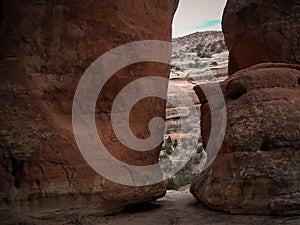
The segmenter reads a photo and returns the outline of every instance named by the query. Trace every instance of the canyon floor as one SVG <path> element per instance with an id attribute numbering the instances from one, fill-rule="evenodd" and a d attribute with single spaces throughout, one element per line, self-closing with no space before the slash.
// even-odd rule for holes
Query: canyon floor
<path id="1" fill-rule="evenodd" d="M 195 199 L 190 193 L 182 191 L 168 191 L 166 196 L 154 202 L 129 208 L 123 212 L 119 214 L 102 217 L 86 217 L 78 218 L 66 224 L 85 225 L 107 224 L 110 225 L 141 225 L 139 224 L 148 225 L 276 225 L 274 224 L 295 225 L 300 224 L 300 216 L 290 217 L 255 216 L 249 215 L 232 215 L 211 210 L 195 200 Z"/>
<path id="2" fill-rule="evenodd" d="M 63 212 L 55 211 L 37 215 L 26 221 L 13 223 L 5 223 L 2 216 L 0 214 L 0 224 L 12 225 L 300 225 L 300 216 L 291 216 L 287 217 L 256 215 L 232 215 L 223 212 L 212 210 L 196 200 L 191 194 L 190 195 L 188 188 L 183 191 L 167 191 L 167 193 L 164 197 L 153 202 L 135 205 L 128 207 L 123 211 L 119 213 L 105 216 L 104 217 L 97 212 L 97 209 L 91 206 L 87 209 L 62 211 Z"/>

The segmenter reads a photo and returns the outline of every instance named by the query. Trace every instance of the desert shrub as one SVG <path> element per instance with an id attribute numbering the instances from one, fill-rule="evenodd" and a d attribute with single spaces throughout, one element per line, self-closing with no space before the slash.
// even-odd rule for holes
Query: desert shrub
<path id="1" fill-rule="evenodd" d="M 214 43 L 210 46 L 210 50 L 211 52 L 215 52 L 216 48 L 216 42 Z"/>
<path id="2" fill-rule="evenodd" d="M 170 145 L 166 145 L 166 150 L 165 150 L 168 155 L 171 155 L 173 152 L 172 146 Z"/>
<path id="3" fill-rule="evenodd" d="M 220 47 L 218 47 L 215 52 L 218 53 L 224 52 L 222 51 L 224 50 Z"/>
<path id="4" fill-rule="evenodd" d="M 173 143 L 172 140 L 171 136 L 168 136 L 167 140 L 166 141 L 167 144 L 172 144 Z"/>
<path id="5" fill-rule="evenodd" d="M 175 139 L 173 145 L 173 146 L 175 149 L 178 145 L 178 141 L 179 140 Z"/>
<path id="6" fill-rule="evenodd" d="M 202 153 L 203 149 L 204 150 L 202 146 L 198 146 L 197 149 L 197 154 Z"/>
<path id="7" fill-rule="evenodd" d="M 199 136 L 198 141 L 198 143 L 202 143 L 202 138 L 203 137 Z"/>
<path id="8" fill-rule="evenodd" d="M 191 168 L 184 168 L 178 172 L 175 177 L 176 177 L 179 185 L 179 187 L 184 186 L 191 183 L 193 176 Z"/>
<path id="9" fill-rule="evenodd" d="M 178 190 L 179 186 L 180 186 L 179 183 L 178 179 L 174 176 L 169 177 L 166 181 L 166 186 L 167 190 Z"/>
<path id="10" fill-rule="evenodd" d="M 212 54 L 211 53 L 202 51 L 203 52 L 198 52 L 197 55 L 201 58 L 211 58 L 212 56 Z"/>
<path id="11" fill-rule="evenodd" d="M 227 47 L 224 41 L 221 41 L 220 45 L 223 50 L 227 50 Z"/>
<path id="12" fill-rule="evenodd" d="M 203 154 L 196 154 L 194 157 L 194 162 L 196 163 L 200 163 L 202 158 Z"/>
<path id="13" fill-rule="evenodd" d="M 189 76 L 187 79 L 190 83 L 191 82 L 195 81 L 194 78 Z"/>
<path id="14" fill-rule="evenodd" d="M 196 50 L 198 51 L 196 52 L 202 51 L 205 47 L 205 45 L 204 45 L 200 43 L 200 44 L 197 45 L 195 49 Z"/>
<path id="15" fill-rule="evenodd" d="M 217 66 L 219 64 L 215 61 L 214 61 L 210 64 L 213 66 Z"/>

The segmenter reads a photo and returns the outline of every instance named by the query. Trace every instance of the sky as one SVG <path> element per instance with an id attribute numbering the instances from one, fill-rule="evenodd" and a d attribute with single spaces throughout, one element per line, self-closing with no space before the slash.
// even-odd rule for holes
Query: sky
<path id="1" fill-rule="evenodd" d="M 175 14 L 173 25 L 173 37 L 177 37 L 186 35 L 197 31 L 214 30 L 221 30 L 221 20 L 224 8 L 227 0 L 180 0 L 179 6 Z"/>

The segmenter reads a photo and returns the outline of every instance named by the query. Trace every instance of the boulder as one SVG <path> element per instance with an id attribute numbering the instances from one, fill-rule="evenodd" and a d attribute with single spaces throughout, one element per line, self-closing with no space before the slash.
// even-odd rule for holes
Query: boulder
<path id="1" fill-rule="evenodd" d="M 238 0 L 228 0 L 223 14 L 222 25 L 226 43 L 230 52 L 229 61 L 229 75 L 256 64 L 267 62 L 300 64 L 300 37 L 299 33 L 300 25 L 300 1 L 298 0 Z"/>
<path id="2" fill-rule="evenodd" d="M 221 150 L 212 164 L 199 176 L 194 179 L 191 188 L 192 194 L 199 200 L 211 208 L 237 214 L 258 214 L 281 215 L 291 215 L 300 214 L 300 192 L 299 188 L 300 174 L 300 65 L 266 63 L 257 65 L 238 72 L 225 81 L 221 85 L 225 97 L 227 114 L 227 125 L 224 139 Z M 197 86 L 196 90 L 200 100 L 205 105 L 201 111 L 201 122 L 204 145 L 208 142 L 210 131 L 210 115 L 209 102 L 205 102 L 201 89 Z"/>

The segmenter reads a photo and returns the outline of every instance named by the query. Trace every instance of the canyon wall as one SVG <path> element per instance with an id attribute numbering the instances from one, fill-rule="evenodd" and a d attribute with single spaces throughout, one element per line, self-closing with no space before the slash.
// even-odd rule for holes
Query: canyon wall
<path id="1" fill-rule="evenodd" d="M 190 190 L 196 198 L 211 208 L 237 214 L 300 215 L 300 191 L 299 187 L 300 177 L 300 61 L 299 27 L 300 22 L 299 1 L 292 1 L 228 0 L 223 17 L 223 30 L 230 54 L 229 65 L 229 78 L 220 84 L 226 104 L 227 118 L 225 136 L 221 149 L 213 163 L 199 176 L 194 179 Z M 201 109 L 201 129 L 204 147 L 206 147 L 210 136 L 211 126 L 211 110 L 220 111 L 222 106 L 212 108 L 209 106 L 215 102 L 208 101 L 200 86 L 195 86 L 195 90 L 202 104 Z M 212 140 L 217 139 L 217 136 L 211 136 Z"/>
<path id="2" fill-rule="evenodd" d="M 146 40 L 156 40 L 171 41 L 171 30 L 173 16 L 178 4 L 178 0 L 154 1 L 143 0 L 139 1 L 123 0 L 87 1 L 77 0 L 57 1 L 35 0 L 25 1 L 5 0 L 1 2 L 0 65 L 0 186 L 0 214 L 3 222 L 25 220 L 29 218 L 52 217 L 55 221 L 67 216 L 74 217 L 91 213 L 107 214 L 121 210 L 125 205 L 153 200 L 165 195 L 165 187 L 162 183 L 140 187 L 131 187 L 112 182 L 93 171 L 81 156 L 74 139 L 72 127 L 72 102 L 77 85 L 86 68 L 98 57 L 113 48 L 133 41 Z M 115 97 L 125 85 L 143 76 L 155 75 L 169 78 L 169 65 L 151 62 L 144 62 L 129 66 L 119 71 L 106 83 L 99 96 L 96 109 L 96 119 L 99 136 L 109 151 L 115 158 L 132 165 L 149 165 L 157 162 L 160 147 L 146 153 L 133 151 L 122 145 L 115 136 L 110 121 L 110 111 Z M 148 98 L 136 104 L 130 116 L 130 125 L 137 137 L 142 138 L 149 136 L 148 122 L 152 117 L 165 117 L 165 102 L 156 98 Z"/>

